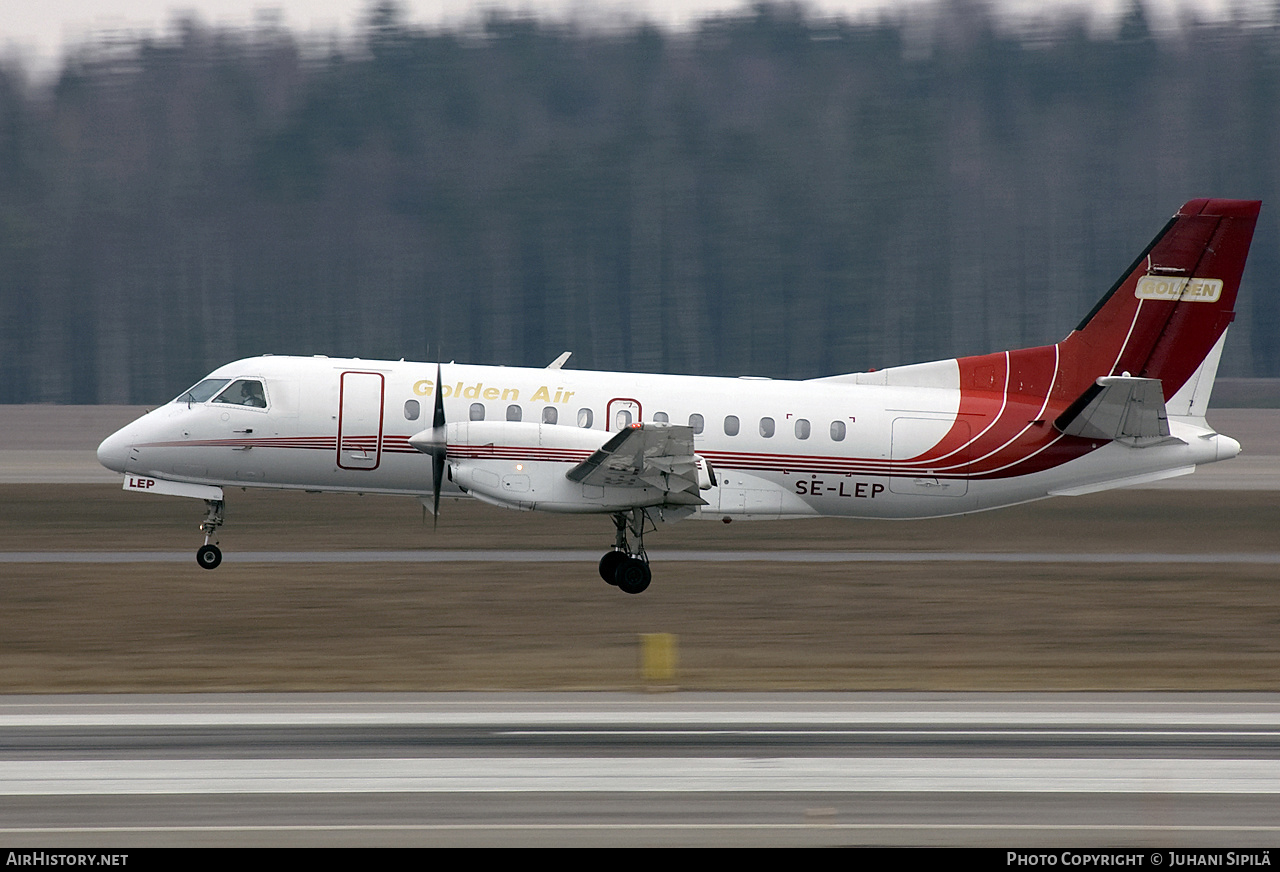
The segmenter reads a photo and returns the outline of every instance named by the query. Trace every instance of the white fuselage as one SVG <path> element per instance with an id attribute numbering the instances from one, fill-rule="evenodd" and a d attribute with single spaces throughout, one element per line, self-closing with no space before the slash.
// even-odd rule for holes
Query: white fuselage
<path id="1" fill-rule="evenodd" d="M 694 425 L 695 452 L 713 468 L 715 485 L 703 490 L 696 514 L 710 519 L 839 516 L 863 518 L 921 518 L 979 511 L 1059 494 L 1083 493 L 1191 472 L 1195 465 L 1235 456 L 1240 446 L 1194 419 L 1170 419 L 1170 439 L 1140 448 L 1115 441 L 1080 446 L 1076 456 L 1026 472 L 989 460 L 996 453 L 1012 451 L 1031 429 L 1049 426 L 1007 394 L 991 393 L 987 418 L 973 414 L 957 447 L 929 460 L 919 460 L 955 431 L 963 400 L 958 386 L 949 386 L 945 360 L 927 386 L 858 383 L 854 380 L 785 381 L 444 364 L 440 372 L 446 421 L 519 421 L 525 438 L 501 452 L 490 434 L 485 457 L 450 463 L 454 496 L 462 489 L 513 508 L 574 512 L 617 512 L 609 496 L 566 481 L 563 475 L 621 428 L 639 421 Z M 268 356 L 237 361 L 210 373 L 210 379 L 255 380 L 265 388 L 265 407 L 180 399 L 162 406 L 107 439 L 98 452 L 103 464 L 126 474 L 182 483 L 427 496 L 433 488 L 431 459 L 409 444 L 409 438 L 432 427 L 437 364 Z M 1012 435 L 992 441 L 998 421 Z M 1050 447 L 1063 437 L 1049 432 L 1042 440 Z M 481 494 L 480 474 L 495 487 Z"/>

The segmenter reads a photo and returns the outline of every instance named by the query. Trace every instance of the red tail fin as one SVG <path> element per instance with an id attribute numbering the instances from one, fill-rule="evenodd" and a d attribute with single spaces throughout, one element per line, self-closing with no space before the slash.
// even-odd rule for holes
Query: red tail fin
<path id="1" fill-rule="evenodd" d="M 1071 403 L 1100 376 L 1128 374 L 1138 377 L 1161 379 L 1164 397 L 1172 397 L 1204 361 L 1234 317 L 1234 305 L 1261 202 L 1240 200 L 1200 199 L 1187 202 L 1073 333 L 1059 344 L 1060 362 L 1057 397 Z"/>
<path id="2" fill-rule="evenodd" d="M 970 477 L 1006 477 L 1051 468 L 1094 450 L 1115 432 L 1140 438 L 1169 431 L 1160 423 L 1166 404 L 1207 361 L 1234 315 L 1233 307 L 1261 203 L 1255 201 L 1203 199 L 1187 203 L 1074 331 L 1058 344 L 965 358 L 957 360 L 961 400 L 956 426 L 939 444 L 916 460 L 965 456 Z M 1108 386 L 1117 393 L 1129 381 L 1126 411 L 1137 396 L 1138 427 L 1129 427 L 1128 418 L 1103 433 L 1095 420 L 1114 412 L 1115 401 L 1080 422 L 1076 420 L 1098 396 L 1098 378 L 1127 375 L 1133 379 L 1110 379 Z M 1193 389 L 1169 414 L 1191 415 L 1208 387 Z M 1159 379 L 1160 396 L 1140 379 Z M 1205 370 L 1217 367 L 1214 356 Z"/>

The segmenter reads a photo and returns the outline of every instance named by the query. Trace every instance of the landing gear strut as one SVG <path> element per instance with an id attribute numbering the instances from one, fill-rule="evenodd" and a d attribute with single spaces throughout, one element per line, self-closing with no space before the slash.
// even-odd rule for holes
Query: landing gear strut
<path id="1" fill-rule="evenodd" d="M 196 551 L 196 561 L 200 567 L 211 570 L 216 568 L 221 564 L 222 554 L 216 543 L 215 532 L 224 522 L 224 500 L 205 500 L 207 508 L 206 516 L 200 527 L 201 532 L 205 534 L 205 544 Z"/>
<path id="2" fill-rule="evenodd" d="M 610 584 L 629 594 L 639 594 L 649 586 L 651 575 L 648 559 L 643 546 L 643 536 L 648 516 L 645 510 L 636 508 L 626 512 L 619 512 L 612 515 L 616 530 L 615 547 L 602 557 L 599 566 L 600 576 Z M 634 549 L 628 544 L 628 528 L 635 539 Z"/>

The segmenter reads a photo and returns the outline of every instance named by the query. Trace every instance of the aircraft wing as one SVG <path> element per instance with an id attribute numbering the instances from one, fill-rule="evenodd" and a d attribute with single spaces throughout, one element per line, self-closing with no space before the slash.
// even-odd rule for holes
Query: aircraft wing
<path id="1" fill-rule="evenodd" d="M 634 424 L 616 434 L 590 456 L 567 472 L 566 477 L 572 482 L 605 487 L 651 487 L 667 491 L 667 504 L 686 505 L 706 505 L 699 495 L 699 478 L 693 443 L 693 429 L 689 426 L 645 422 Z"/>
<path id="2" fill-rule="evenodd" d="M 1171 435 L 1160 379 L 1123 376 L 1108 376 L 1100 378 L 1053 423 L 1064 434 L 1088 438 L 1112 440 L 1126 438 L 1150 444 L 1151 440 L 1161 441 Z"/>

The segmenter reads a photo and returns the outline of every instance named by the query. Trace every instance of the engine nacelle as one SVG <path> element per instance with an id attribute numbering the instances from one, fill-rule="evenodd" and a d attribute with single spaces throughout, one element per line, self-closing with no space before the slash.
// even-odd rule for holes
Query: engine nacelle
<path id="1" fill-rule="evenodd" d="M 661 505 L 668 500 L 666 491 L 649 487 L 601 487 L 570 482 L 564 475 L 599 449 L 616 434 L 598 430 L 530 422 L 468 421 L 445 424 L 446 460 L 453 484 L 484 502 L 522 510 L 538 509 L 568 513 L 598 513 Z M 409 443 L 423 452 L 431 452 L 437 444 L 432 430 L 426 430 L 410 438 Z"/>
<path id="2" fill-rule="evenodd" d="M 694 454 L 694 460 L 697 471 L 698 483 L 699 490 L 709 490 L 719 485 L 714 470 L 709 461 L 704 458 L 700 455 Z"/>

